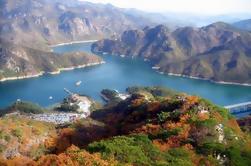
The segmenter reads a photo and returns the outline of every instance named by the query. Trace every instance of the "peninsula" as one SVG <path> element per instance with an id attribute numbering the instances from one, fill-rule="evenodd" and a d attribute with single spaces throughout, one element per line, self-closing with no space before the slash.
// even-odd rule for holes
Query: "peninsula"
<path id="1" fill-rule="evenodd" d="M 60 54 L 56 53 L 43 51 L 22 46 L 9 43 L 1 40 L 0 43 L 0 55 L 1 59 L 0 66 L 0 82 L 10 80 L 30 78 L 34 77 L 38 77 L 46 73 L 51 74 L 58 74 L 62 71 L 71 70 L 78 68 L 82 68 L 90 66 L 97 65 L 105 63 L 100 57 L 93 54 L 86 53 L 82 52 L 76 52 Z"/>

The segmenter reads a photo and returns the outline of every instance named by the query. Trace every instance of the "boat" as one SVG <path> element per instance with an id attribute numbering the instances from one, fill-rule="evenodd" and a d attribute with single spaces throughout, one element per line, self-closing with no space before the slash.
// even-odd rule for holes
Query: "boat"
<path id="1" fill-rule="evenodd" d="M 80 86 L 82 82 L 83 81 L 78 81 L 77 83 L 76 81 L 76 86 Z"/>
<path id="2" fill-rule="evenodd" d="M 52 100 L 54 98 L 51 96 L 50 95 L 49 100 Z"/>
<path id="3" fill-rule="evenodd" d="M 158 66 L 153 66 L 152 69 L 157 70 L 161 68 Z"/>

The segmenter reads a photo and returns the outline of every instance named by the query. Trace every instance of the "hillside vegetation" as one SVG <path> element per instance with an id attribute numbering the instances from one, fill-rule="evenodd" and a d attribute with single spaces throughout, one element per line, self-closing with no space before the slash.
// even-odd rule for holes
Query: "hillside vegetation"
<path id="1" fill-rule="evenodd" d="M 188 165 L 215 165 L 246 166 L 251 164 L 251 142 L 250 135 L 242 131 L 235 119 L 228 111 L 196 96 L 192 96 L 157 87 L 149 87 L 145 88 L 137 87 L 132 87 L 127 90 L 132 96 L 124 101 L 116 101 L 111 105 L 104 106 L 102 109 L 94 111 L 90 117 L 79 121 L 68 126 L 62 126 L 57 128 L 57 135 L 49 138 L 45 141 L 45 146 L 46 150 L 38 157 L 33 158 L 28 155 L 17 156 L 6 160 L 2 160 L 2 165 L 14 164 L 19 165 L 41 165 L 45 166 L 49 165 L 66 166 L 85 165 L 89 166 L 96 165 L 145 165 Z M 13 135 L 20 135 L 14 132 Z"/>
<path id="2" fill-rule="evenodd" d="M 80 52 L 75 52 L 71 53 L 59 54 L 51 52 L 42 51 L 9 43 L 9 42 L 0 39 L 0 80 L 5 78 L 12 77 L 16 77 L 37 76 L 43 73 L 52 72 L 57 72 L 64 68 L 68 68 L 81 66 L 89 64 L 101 63 L 102 59 L 96 55 Z"/>

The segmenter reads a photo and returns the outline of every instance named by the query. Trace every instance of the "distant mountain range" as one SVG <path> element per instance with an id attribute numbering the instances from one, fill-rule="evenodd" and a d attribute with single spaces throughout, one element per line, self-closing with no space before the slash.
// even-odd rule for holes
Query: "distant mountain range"
<path id="1" fill-rule="evenodd" d="M 50 57 L 54 55 L 50 50 L 49 45 L 66 42 L 95 39 L 110 38 L 113 40 L 104 40 L 99 42 L 94 45 L 94 51 L 103 51 L 118 54 L 122 54 L 134 56 L 139 56 L 151 60 L 151 63 L 159 67 L 161 72 L 179 74 L 218 81 L 222 81 L 242 83 L 250 83 L 250 44 L 250 33 L 233 27 L 242 24 L 242 28 L 247 29 L 247 23 L 236 23 L 232 26 L 224 23 L 217 23 L 201 28 L 186 27 L 175 29 L 181 24 L 178 20 L 175 24 L 172 19 L 167 19 L 171 16 L 144 12 L 133 9 L 123 9 L 115 7 L 109 4 L 97 4 L 86 2 L 82 2 L 75 0 L 67 0 L 63 1 L 59 0 L 2 0 L 0 3 L 0 36 L 2 49 L 14 48 L 22 53 L 23 49 L 30 56 L 26 63 L 34 66 L 40 66 L 39 62 L 30 60 L 37 54 Z M 15 60 L 20 61 L 10 51 L 6 51 L 4 56 L 0 56 L 2 76 L 12 75 L 10 71 L 5 70 L 8 65 L 5 57 L 14 57 Z M 50 71 L 50 66 L 47 62 L 43 67 L 38 67 L 44 71 Z M 27 65 L 23 65 L 24 71 L 29 70 Z M 158 22 L 166 25 L 156 26 Z M 70 58 L 68 63 L 72 64 Z"/>
<path id="2" fill-rule="evenodd" d="M 43 72 L 58 72 L 58 68 L 74 67 L 92 63 L 99 63 L 101 58 L 82 53 L 73 53 L 65 55 L 59 55 L 51 52 L 51 48 L 48 47 L 49 45 L 67 42 L 83 40 L 97 39 L 110 36 L 115 36 L 129 28 L 138 28 L 153 24 L 151 22 L 139 15 L 135 14 L 131 15 L 125 10 L 115 7 L 111 5 L 95 4 L 87 2 L 82 2 L 75 0 L 21 0 L 2 0 L 0 3 L 0 75 L 0 80 L 5 80 L 5 78 L 23 77 L 27 77 L 39 75 Z"/>
<path id="3" fill-rule="evenodd" d="M 249 19 L 240 21 L 234 23 L 233 26 L 234 26 L 240 29 L 251 31 L 251 19 Z"/>
<path id="4" fill-rule="evenodd" d="M 141 30 L 130 30 L 126 31 L 116 40 L 107 39 L 99 41 L 92 45 L 92 50 L 95 52 L 106 52 L 117 55 L 123 55 L 135 57 L 141 57 L 148 60 L 162 72 L 201 78 L 217 81 L 232 82 L 245 84 L 251 84 L 251 34 L 247 31 L 243 31 L 223 22 L 218 22 L 208 26 L 200 28 L 186 27 L 171 31 L 165 25 L 160 25 L 153 28 L 145 28 Z"/>
<path id="5" fill-rule="evenodd" d="M 0 4 L 0 36 L 6 40 L 19 44 L 25 45 L 29 47 L 37 48 L 41 49 L 46 48 L 45 45 L 78 40 L 96 39 L 119 34 L 127 29 L 144 27 L 144 26 L 153 24 L 147 18 L 140 15 L 132 14 L 123 9 L 117 8 L 111 5 L 97 4 L 86 2 L 82 2 L 75 0 L 30 0 L 2 0 Z"/>

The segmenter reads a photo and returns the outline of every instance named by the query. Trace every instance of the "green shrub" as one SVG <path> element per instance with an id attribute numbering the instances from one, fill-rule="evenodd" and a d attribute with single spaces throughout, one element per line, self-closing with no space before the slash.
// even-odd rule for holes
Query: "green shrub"
<path id="1" fill-rule="evenodd" d="M 14 135 L 12 136 L 15 136 L 20 139 L 22 138 L 22 133 L 21 129 L 14 129 L 10 132 Z"/>
<path id="2" fill-rule="evenodd" d="M 0 133 L 0 139 L 3 139 L 8 142 L 10 141 L 10 136 L 9 135 L 5 133 L 1 130 Z"/>
<path id="3" fill-rule="evenodd" d="M 208 155 L 221 154 L 225 153 L 225 145 L 220 143 L 210 142 L 206 142 L 208 143 L 205 143 L 197 148 L 198 152 L 205 155 Z"/>
<path id="4" fill-rule="evenodd" d="M 3 139 L 4 137 L 4 133 L 1 129 L 0 131 L 0 139 Z"/>
<path id="5" fill-rule="evenodd" d="M 39 147 L 37 148 L 32 148 L 29 155 L 30 155 L 31 158 L 36 159 L 43 155 L 46 155 L 44 154 L 48 153 L 48 149 L 45 149 L 47 148 L 43 145 L 39 145 Z"/>
<path id="6" fill-rule="evenodd" d="M 168 112 L 162 112 L 157 115 L 158 122 L 163 123 L 170 117 L 170 113 Z"/>
<path id="7" fill-rule="evenodd" d="M 16 103 L 12 105 L 10 109 L 15 109 L 13 110 L 20 111 L 22 113 L 30 113 L 37 114 L 44 113 L 45 109 L 44 109 L 41 107 L 39 105 L 28 102 L 23 102 L 24 101 L 20 102 L 16 102 Z"/>
<path id="8" fill-rule="evenodd" d="M 127 92 L 131 94 L 141 92 L 143 91 L 151 93 L 154 97 L 157 97 L 162 96 L 160 97 L 167 96 L 174 96 L 178 94 L 176 91 L 162 87 L 157 86 L 155 87 L 144 87 L 132 86 L 134 87 L 130 87 L 126 89 Z"/>
<path id="9" fill-rule="evenodd" d="M 251 151 L 246 151 L 242 150 L 240 146 L 233 146 L 229 147 L 226 151 L 226 154 L 229 160 L 228 161 L 228 165 L 232 166 L 236 166 L 236 165 L 240 166 L 244 166 L 251 165 Z"/>
<path id="10" fill-rule="evenodd" d="M 4 138 L 5 141 L 9 142 L 11 138 L 10 135 L 5 135 Z"/>
<path id="11" fill-rule="evenodd" d="M 152 143 L 147 136 L 143 135 L 136 135 L 132 136 L 119 136 L 108 140 L 104 140 L 90 144 L 87 149 L 91 152 L 100 152 L 105 159 L 109 158 L 112 156 L 114 156 L 116 160 L 117 160 L 122 163 L 129 163 L 137 165 L 151 165 L 157 160 L 161 158 L 161 153 Z"/>
<path id="12" fill-rule="evenodd" d="M 167 163 L 166 165 L 175 166 L 180 166 L 178 165 L 185 166 L 191 166 L 195 165 L 193 164 L 190 156 L 188 151 L 186 149 L 182 148 L 174 148 L 172 149 L 171 149 L 165 153 L 165 156 Z"/>
<path id="13" fill-rule="evenodd" d="M 149 138 L 152 139 L 160 139 L 165 140 L 169 138 L 171 136 L 179 135 L 177 134 L 182 130 L 180 128 L 176 128 L 172 130 L 164 130 L 160 132 L 156 135 L 150 135 Z"/>
<path id="14" fill-rule="evenodd" d="M 0 153 L 4 152 L 4 151 L 6 147 L 4 145 L 0 144 Z"/>

